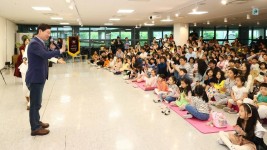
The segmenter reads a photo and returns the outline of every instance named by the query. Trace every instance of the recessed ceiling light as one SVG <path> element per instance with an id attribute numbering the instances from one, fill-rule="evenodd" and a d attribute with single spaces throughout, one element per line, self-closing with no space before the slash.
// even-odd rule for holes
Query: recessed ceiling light
<path id="1" fill-rule="evenodd" d="M 63 22 L 59 24 L 63 25 L 69 25 L 69 23 Z"/>
<path id="2" fill-rule="evenodd" d="M 226 5 L 227 4 L 227 0 L 221 0 L 221 4 Z"/>
<path id="3" fill-rule="evenodd" d="M 133 13 L 134 11 L 135 10 L 125 9 L 121 9 L 116 12 L 118 13 Z"/>
<path id="4" fill-rule="evenodd" d="M 250 15 L 248 13 L 246 18 L 249 19 L 250 19 Z"/>
<path id="5" fill-rule="evenodd" d="M 178 17 L 179 17 L 179 13 L 176 13 L 175 16 Z"/>
<path id="6" fill-rule="evenodd" d="M 193 11 L 187 14 L 194 15 L 199 15 L 209 13 L 206 11 Z"/>
<path id="7" fill-rule="evenodd" d="M 52 20 L 63 20 L 63 18 L 59 17 L 51 17 Z"/>
<path id="8" fill-rule="evenodd" d="M 168 19 L 163 19 L 159 21 L 166 22 L 172 22 L 174 20 Z"/>
<path id="9" fill-rule="evenodd" d="M 224 18 L 224 22 L 228 22 L 227 18 Z"/>
<path id="10" fill-rule="evenodd" d="M 193 15 L 200 15 L 208 13 L 207 11 L 191 11 L 193 12 L 189 12 L 188 14 Z"/>
<path id="11" fill-rule="evenodd" d="M 239 23 L 239 27 L 243 26 L 241 25 L 243 24 Z"/>
<path id="12" fill-rule="evenodd" d="M 210 21 L 207 21 L 208 26 L 210 23 Z"/>
<path id="13" fill-rule="evenodd" d="M 260 25 L 260 23 L 261 22 L 257 21 L 257 25 Z"/>
<path id="14" fill-rule="evenodd" d="M 113 21 L 119 21 L 121 19 L 119 18 L 111 18 L 108 20 Z"/>
<path id="15" fill-rule="evenodd" d="M 194 26 L 197 26 L 197 23 L 194 23 Z"/>
<path id="16" fill-rule="evenodd" d="M 148 23 L 144 23 L 145 26 L 154 26 L 156 24 Z"/>
<path id="17" fill-rule="evenodd" d="M 105 23 L 103 24 L 108 26 L 110 25 L 113 25 L 113 23 Z"/>
<path id="18" fill-rule="evenodd" d="M 70 0 L 66 0 L 67 3 L 70 3 L 72 1 Z"/>
<path id="19" fill-rule="evenodd" d="M 39 11 L 51 11 L 51 8 L 49 7 L 32 7 L 32 9 Z"/>

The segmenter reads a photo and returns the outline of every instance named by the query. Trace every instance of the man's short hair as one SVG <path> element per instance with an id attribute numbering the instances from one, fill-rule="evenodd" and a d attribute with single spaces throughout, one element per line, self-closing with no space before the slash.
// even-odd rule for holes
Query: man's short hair
<path id="1" fill-rule="evenodd" d="M 39 30 L 46 31 L 44 30 L 51 29 L 51 26 L 47 24 L 42 24 L 44 23 L 40 24 L 39 23 L 37 30 L 37 35 L 39 32 Z"/>

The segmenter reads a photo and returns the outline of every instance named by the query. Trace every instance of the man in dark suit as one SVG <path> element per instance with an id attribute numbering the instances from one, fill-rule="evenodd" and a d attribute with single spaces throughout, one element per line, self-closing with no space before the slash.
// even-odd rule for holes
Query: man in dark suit
<path id="1" fill-rule="evenodd" d="M 29 113 L 31 129 L 31 134 L 32 136 L 39 135 L 45 135 L 49 133 L 48 126 L 49 128 L 49 123 L 42 123 L 40 120 L 40 116 L 39 111 L 41 107 L 42 99 L 43 87 L 44 89 L 45 82 L 48 78 L 48 59 L 52 58 L 53 57 L 58 56 L 65 51 L 65 45 L 63 45 L 63 48 L 59 50 L 49 51 L 45 45 L 44 41 L 48 40 L 50 36 L 51 32 L 51 28 L 49 25 L 45 24 L 40 24 L 38 27 L 37 31 L 37 35 L 31 41 L 28 47 L 28 70 L 26 74 L 26 84 L 30 91 L 30 109 Z M 59 63 L 61 63 L 60 60 Z"/>

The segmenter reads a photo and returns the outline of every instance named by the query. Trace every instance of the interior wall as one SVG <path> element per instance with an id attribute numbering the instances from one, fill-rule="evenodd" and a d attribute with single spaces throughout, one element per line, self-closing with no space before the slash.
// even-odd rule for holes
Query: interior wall
<path id="1" fill-rule="evenodd" d="M 16 24 L 6 19 L 7 18 L 0 17 L 0 69 L 1 69 L 5 66 L 5 62 L 12 62 L 12 56 L 14 55 L 15 41 L 15 35 L 17 31 L 17 27 L 18 28 Z"/>

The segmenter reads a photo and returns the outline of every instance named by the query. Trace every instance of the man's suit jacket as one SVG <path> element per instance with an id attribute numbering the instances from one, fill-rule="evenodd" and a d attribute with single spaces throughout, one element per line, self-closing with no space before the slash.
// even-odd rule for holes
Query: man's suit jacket
<path id="1" fill-rule="evenodd" d="M 36 37 L 32 39 L 28 47 L 28 53 L 27 51 L 28 59 L 28 70 L 26 74 L 26 83 L 45 83 L 45 82 L 48 78 L 48 59 L 55 57 L 60 55 L 60 51 L 58 50 L 53 51 L 49 51 L 42 41 Z"/>

